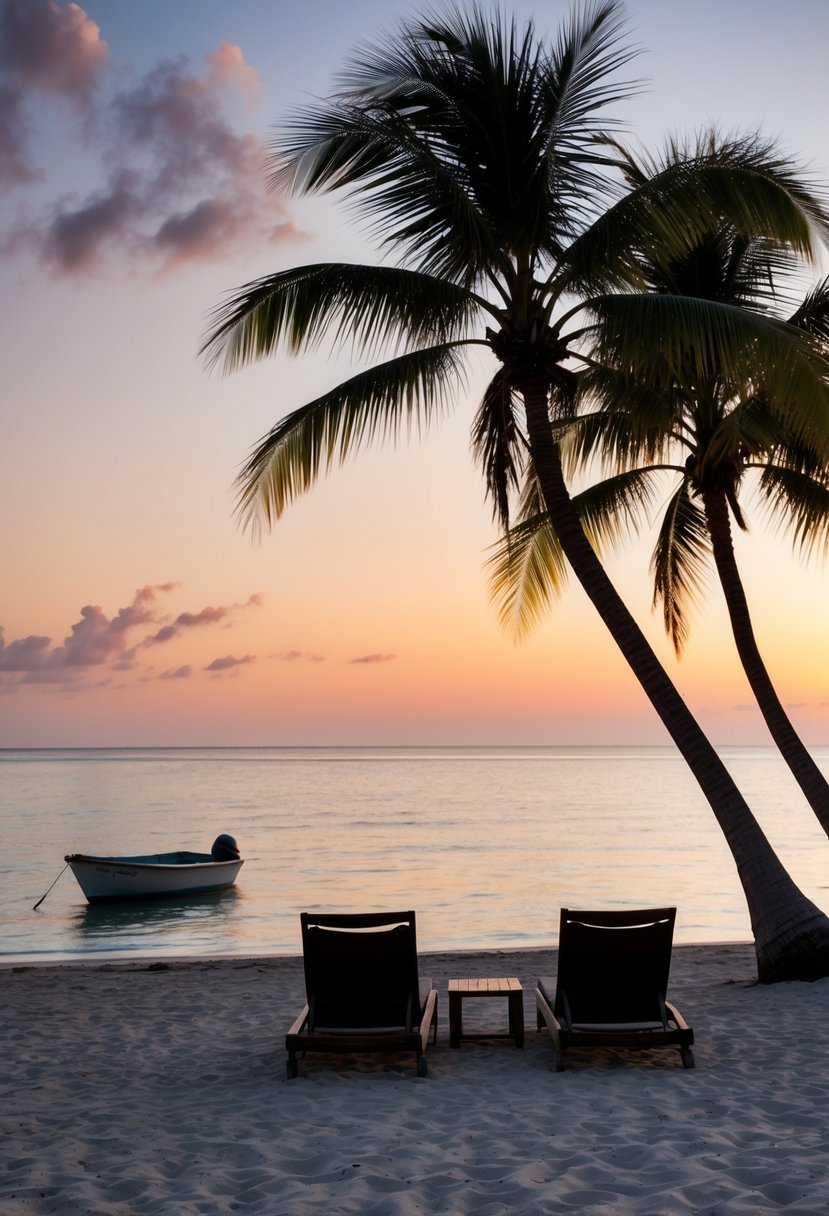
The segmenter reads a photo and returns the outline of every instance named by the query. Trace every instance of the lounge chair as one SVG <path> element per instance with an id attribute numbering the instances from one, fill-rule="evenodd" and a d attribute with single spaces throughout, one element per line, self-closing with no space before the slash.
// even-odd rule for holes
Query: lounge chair
<path id="1" fill-rule="evenodd" d="M 301 924 L 307 1003 L 286 1036 L 288 1078 L 297 1076 L 297 1053 L 312 1051 L 347 1053 L 415 1051 L 418 1077 L 427 1075 L 426 1050 L 430 1028 L 437 1039 L 437 991 L 428 979 L 419 980 L 414 911 L 398 913 L 356 914 L 301 914 Z"/>
<path id="2" fill-rule="evenodd" d="M 572 1047 L 612 1046 L 636 1049 L 677 1046 L 685 1068 L 694 1068 L 693 1033 L 676 1008 L 666 1000 L 676 908 L 660 908 L 625 912 L 561 910 L 557 978 L 539 978 L 536 994 L 538 1028 L 548 1027 L 555 1054 L 554 1071 L 563 1071 L 565 1052 Z"/>

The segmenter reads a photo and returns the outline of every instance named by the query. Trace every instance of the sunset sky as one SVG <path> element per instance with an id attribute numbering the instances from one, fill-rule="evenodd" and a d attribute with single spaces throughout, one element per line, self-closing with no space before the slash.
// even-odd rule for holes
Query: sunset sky
<path id="1" fill-rule="evenodd" d="M 279 416 L 348 374 L 344 357 L 278 358 L 224 379 L 196 355 L 210 314 L 229 290 L 270 271 L 321 260 L 373 260 L 374 251 L 334 201 L 278 199 L 265 193 L 262 165 L 269 134 L 292 107 L 325 92 L 350 49 L 420 7 L 377 0 L 307 0 L 295 5 L 248 0 L 87 0 L 0 0 L 0 232 L 3 311 L 0 470 L 0 746 L 665 743 L 668 738 L 575 581 L 548 620 L 519 645 L 501 629 L 488 595 L 485 559 L 496 535 L 469 452 L 469 429 L 486 367 L 438 428 L 405 448 L 371 451 L 327 478 L 259 544 L 241 532 L 233 516 L 233 478 L 251 446 Z M 715 122 L 724 131 L 761 129 L 829 184 L 826 66 L 829 6 L 824 0 L 694 0 L 628 0 L 631 40 L 643 48 L 636 69 L 647 88 L 620 111 L 632 136 L 650 148 Z M 829 661 L 826 563 L 803 564 L 748 499 L 751 533 L 738 539 L 738 555 L 769 669 L 807 743 L 829 744 Z M 675 661 L 651 606 L 648 575 L 652 531 L 608 559 L 611 575 L 702 724 L 717 744 L 769 741 L 733 653 L 718 589 L 713 582 L 681 663 Z M 553 35 L 567 4 L 512 6 Z"/>

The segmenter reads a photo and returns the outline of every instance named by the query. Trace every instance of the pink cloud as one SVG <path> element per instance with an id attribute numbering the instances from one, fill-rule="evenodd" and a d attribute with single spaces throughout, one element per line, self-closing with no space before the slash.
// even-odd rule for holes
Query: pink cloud
<path id="1" fill-rule="evenodd" d="M 98 84 L 107 59 L 108 49 L 97 24 L 76 3 L 60 4 L 53 0 L 3 0 L 0 4 L 0 71 L 16 84 L 44 92 L 60 95 L 80 109 L 87 107 Z"/>
<path id="2" fill-rule="evenodd" d="M 108 618 L 100 606 L 89 604 L 81 608 L 79 620 L 71 626 L 71 631 L 61 646 L 51 647 L 51 638 L 33 635 L 6 644 L 0 629 L 0 672 L 27 672 L 30 680 L 42 680 L 67 678 L 67 669 L 94 666 L 126 657 L 128 631 L 156 620 L 155 593 L 172 589 L 172 583 L 158 586 L 148 585 L 138 589 L 131 604 L 119 610 L 112 619 Z"/>
<path id="3" fill-rule="evenodd" d="M 4 639 L 2 627 L 0 630 L 0 671 L 11 672 L 20 672 L 36 670 L 46 665 L 51 639 L 49 637 L 31 635 L 6 644 Z"/>
<path id="4" fill-rule="evenodd" d="M 325 656 L 315 652 L 307 652 L 294 648 L 290 648 L 276 654 L 269 656 L 283 662 L 295 662 L 299 661 L 314 662 L 325 662 Z"/>
<path id="5" fill-rule="evenodd" d="M 397 656 L 394 654 L 372 653 L 362 656 L 353 658 L 349 662 L 352 664 L 373 664 L 389 662 L 395 660 Z"/>
<path id="6" fill-rule="evenodd" d="M 235 84 L 245 91 L 256 94 L 263 90 L 263 83 L 255 69 L 245 63 L 241 49 L 231 42 L 223 41 L 215 52 L 206 54 L 205 59 L 209 67 L 211 78 L 220 85 Z"/>
<path id="7" fill-rule="evenodd" d="M 100 134 L 96 146 L 86 139 L 86 153 L 97 147 L 102 180 L 85 196 L 55 200 L 45 216 L 34 216 L 5 237 L 3 244 L 9 253 L 25 248 L 64 275 L 94 272 L 113 258 L 125 258 L 139 269 L 166 273 L 187 262 L 229 258 L 245 246 L 297 242 L 306 237 L 284 207 L 267 194 L 263 170 L 265 147 L 257 134 L 238 130 L 225 111 L 239 87 L 251 98 L 262 88 L 260 78 L 237 45 L 226 41 L 206 57 L 203 70 L 193 70 L 184 56 L 161 61 L 129 87 L 120 89 L 106 107 L 90 113 L 90 123 Z M 15 0 L 0 0 L 10 30 L 6 59 L 0 61 L 0 123 L 0 167 L 7 166 L 9 184 L 27 182 L 34 174 L 28 151 L 21 79 L 31 87 L 46 88 L 47 67 L 61 60 L 51 87 L 71 105 L 89 104 L 105 62 L 106 48 L 94 23 L 75 5 L 60 5 L 33 0 L 32 7 L 50 38 L 41 29 L 38 54 L 23 52 L 23 12 L 29 8 Z"/>
<path id="8" fill-rule="evenodd" d="M 6 188 L 37 180 L 38 175 L 30 160 L 28 149 L 29 126 L 23 110 L 21 93 L 14 88 L 0 84 L 0 185 Z"/>
<path id="9" fill-rule="evenodd" d="M 110 619 L 98 605 L 86 605 L 81 609 L 80 620 L 71 627 L 71 633 L 64 641 L 63 646 L 50 651 L 49 666 L 62 668 L 94 666 L 123 657 L 127 647 L 127 635 L 130 630 L 155 622 L 157 618 L 156 600 L 158 591 L 168 593 L 176 584 L 145 585 L 137 590 L 132 602 L 120 610 Z"/>
<path id="10" fill-rule="evenodd" d="M 135 189 L 136 177 L 128 172 L 122 172 L 115 175 L 105 190 L 89 196 L 82 206 L 74 208 L 56 209 L 47 228 L 38 241 L 40 253 L 62 271 L 69 273 L 91 269 L 98 264 L 109 242 L 119 242 L 124 232 L 134 220 L 140 219 L 143 210 Z"/>
<path id="11" fill-rule="evenodd" d="M 197 613 L 183 612 L 176 619 L 175 624 L 184 627 L 189 627 L 220 622 L 227 616 L 229 609 L 222 606 L 216 607 L 208 606 Z"/>
<path id="12" fill-rule="evenodd" d="M 89 669 L 110 665 L 113 671 L 128 672 L 136 669 L 136 656 L 144 647 L 169 640 L 190 629 L 221 624 L 234 612 L 261 604 L 262 596 L 253 595 L 244 603 L 225 606 L 209 606 L 197 612 L 180 612 L 173 622 L 146 634 L 147 627 L 160 625 L 163 619 L 159 599 L 180 587 L 176 582 L 148 584 L 137 589 L 131 602 L 109 617 L 99 605 L 87 604 L 80 611 L 79 617 L 61 644 L 53 646 L 51 637 L 33 634 L 7 642 L 0 627 L 0 687 L 7 691 L 21 684 L 60 684 L 78 686 Z M 254 655 L 236 659 L 229 656 L 208 669 L 217 671 L 253 661 Z M 167 679 L 188 677 L 193 669 L 185 664 L 165 670 L 158 678 Z"/>
<path id="13" fill-rule="evenodd" d="M 165 625 L 153 635 L 145 640 L 144 645 L 166 642 L 178 636 L 185 630 L 205 625 L 217 624 L 226 620 L 231 613 L 253 606 L 261 606 L 264 597 L 255 593 L 243 604 L 234 604 L 227 606 L 207 606 L 197 613 L 187 612 L 180 613 L 171 624 Z"/>
<path id="14" fill-rule="evenodd" d="M 0 0 L 0 187 L 8 189 L 36 180 L 40 175 L 33 162 L 31 147 L 32 129 L 26 107 L 28 96 L 38 94 L 52 95 L 76 113 L 88 113 L 107 59 L 107 45 L 101 40 L 99 28 L 77 4 L 59 4 L 51 0 Z"/>
<path id="15" fill-rule="evenodd" d="M 228 655 L 214 660 L 203 669 L 209 672 L 218 672 L 232 670 L 243 665 L 249 664 L 255 661 L 255 655 L 248 655 L 238 658 L 232 655 Z"/>

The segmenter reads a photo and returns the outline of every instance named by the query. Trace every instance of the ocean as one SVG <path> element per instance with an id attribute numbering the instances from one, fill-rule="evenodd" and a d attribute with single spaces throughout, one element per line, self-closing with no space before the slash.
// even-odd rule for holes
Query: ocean
<path id="1" fill-rule="evenodd" d="M 417 910 L 420 951 L 544 946 L 555 944 L 560 907 L 678 906 L 676 941 L 750 941 L 748 916 L 733 862 L 712 813 L 679 755 L 671 748 L 421 747 L 417 748 L 245 748 L 0 750 L 0 961 L 300 953 L 299 914 L 301 910 Z M 185 849 L 206 852 L 221 831 L 237 837 L 245 862 L 235 889 L 225 894 L 137 906 L 89 907 L 68 869 L 36 912 L 32 908 L 60 873 L 66 853 L 129 854 Z M 724 760 L 795 882 L 820 906 L 829 911 L 829 842 L 778 755 L 772 748 L 720 748 Z M 829 747 L 812 752 L 829 775 Z"/>

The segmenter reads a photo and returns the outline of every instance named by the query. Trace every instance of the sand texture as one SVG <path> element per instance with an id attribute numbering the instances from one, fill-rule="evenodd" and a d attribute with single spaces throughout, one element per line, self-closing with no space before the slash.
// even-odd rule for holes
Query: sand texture
<path id="1" fill-rule="evenodd" d="M 302 964 L 298 958 L 13 968 L 0 969 L 0 1211 L 5 1216 L 215 1216 L 219 1214 L 401 1216 L 424 1214 L 576 1213 L 580 1216 L 829 1212 L 829 981 L 757 987 L 749 946 L 675 947 L 670 995 L 696 1032 L 696 1070 L 682 1070 L 678 1051 L 571 1053 L 565 1073 L 551 1072 L 552 1053 L 546 1033 L 537 1033 L 531 989 L 537 974 L 555 972 L 552 951 L 423 955 L 422 968 L 441 988 L 439 1040 L 429 1051 L 429 1077 L 416 1078 L 409 1059 L 306 1056 L 296 1080 L 285 1080 L 284 1034 L 303 1003 Z M 517 975 L 525 985 L 526 1047 L 519 1051 L 507 1040 L 448 1045 L 446 982 L 453 976 Z M 506 1030 L 506 1003 L 483 1001 L 464 1015 Z"/>

